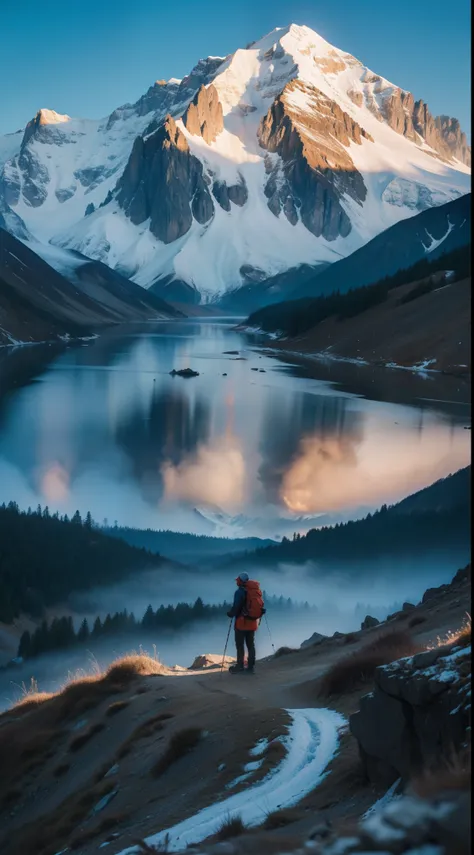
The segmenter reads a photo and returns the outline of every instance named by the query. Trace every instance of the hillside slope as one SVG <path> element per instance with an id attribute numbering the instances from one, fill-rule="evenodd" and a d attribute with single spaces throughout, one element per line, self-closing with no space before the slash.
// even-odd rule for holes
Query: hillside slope
<path id="1" fill-rule="evenodd" d="M 255 308 L 281 301 L 329 294 L 336 291 L 343 292 L 370 284 L 407 268 L 424 259 L 432 261 L 447 253 L 470 244 L 471 226 L 471 194 L 467 193 L 460 198 L 421 212 L 386 229 L 356 251 L 326 267 L 303 265 L 263 281 L 258 289 L 250 286 L 227 296 L 226 301 L 230 308 L 239 308 L 240 304 Z"/>
<path id="2" fill-rule="evenodd" d="M 75 253 L 43 246 L 37 242 L 25 243 L 0 227 L 0 344 L 10 344 L 58 339 L 65 336 L 75 337 L 88 334 L 93 329 L 102 325 L 139 320 L 159 319 L 181 316 L 179 312 L 154 295 L 147 292 L 102 264 Z M 47 262 L 54 258 L 54 266 Z"/>
<path id="3" fill-rule="evenodd" d="M 5 156 L 0 179 L 0 211 L 10 230 L 26 229 L 39 240 L 75 249 L 106 264 L 170 300 L 193 302 L 216 300 L 243 287 L 259 290 L 261 281 L 299 265 L 327 265 L 349 255 L 391 225 L 469 192 L 470 148 L 456 118 L 432 116 L 425 102 L 373 72 L 351 54 L 332 45 L 308 27 L 293 24 L 276 30 L 228 56 L 202 59 L 183 80 L 158 81 L 134 104 L 125 104 L 100 121 L 73 118 L 42 108 L 28 124 L 22 135 L 10 135 L 4 146 Z"/>
<path id="4" fill-rule="evenodd" d="M 436 370 L 459 375 L 469 375 L 471 368 L 471 334 L 470 311 L 471 302 L 470 245 L 465 245 L 433 259 L 419 260 L 411 267 L 372 284 L 349 290 L 345 289 L 316 297 L 278 303 L 262 308 L 251 314 L 243 328 L 261 330 L 272 333 L 274 349 L 309 354 L 323 360 L 349 360 L 381 366 Z"/>
<path id="5" fill-rule="evenodd" d="M 304 843 L 346 827 L 377 805 L 389 786 L 363 776 L 358 741 L 347 728 L 347 719 L 361 710 L 364 725 L 367 693 L 381 682 L 381 665 L 433 646 L 424 656 L 439 664 L 424 672 L 414 659 L 401 661 L 412 668 L 403 690 L 424 688 L 431 680 L 412 730 L 391 727 L 391 720 L 384 718 L 370 732 L 386 752 L 398 748 L 397 762 L 407 760 L 421 747 L 426 768 L 434 761 L 441 763 L 463 741 L 470 665 L 469 633 L 459 633 L 470 598 L 470 568 L 464 568 L 447 586 L 426 593 L 421 603 L 398 615 L 391 625 L 320 639 L 320 643 L 258 662 L 258 678 L 220 676 L 218 667 L 200 671 L 175 671 L 145 656 L 128 657 L 111 665 L 104 673 L 73 681 L 57 694 L 31 694 L 0 716 L 2 757 L 7 760 L 0 783 L 1 845 L 4 855 L 48 855 L 67 850 L 95 855 L 105 843 L 112 854 L 156 850 L 138 846 L 140 839 L 158 845 L 160 832 L 170 828 L 170 850 L 236 855 L 302 853 L 312 848 Z M 353 657 L 351 680 L 343 691 L 325 693 L 326 675 Z M 358 679 L 353 673 L 370 650 L 376 661 Z M 417 829 L 411 812 L 409 829 L 424 841 L 425 821 Z M 230 816 L 241 811 L 244 826 L 226 827 Z M 443 661 L 453 652 L 448 679 L 442 669 Z M 447 848 L 435 851 L 467 855 L 468 850 Z M 449 632 L 446 648 L 436 648 L 440 637 Z M 389 639 L 384 651 L 376 645 L 383 636 Z M 385 836 L 383 851 L 400 853 L 400 848 L 388 848 Z M 440 735 L 435 751 L 425 751 Z M 421 771 L 419 762 L 409 778 Z"/>

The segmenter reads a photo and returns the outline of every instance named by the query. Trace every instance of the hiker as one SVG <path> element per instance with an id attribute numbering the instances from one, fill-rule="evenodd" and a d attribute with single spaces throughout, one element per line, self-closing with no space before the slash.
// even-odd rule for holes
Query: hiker
<path id="1" fill-rule="evenodd" d="M 246 572 L 242 572 L 236 579 L 237 589 L 235 593 L 232 607 L 227 613 L 228 618 L 235 618 L 235 640 L 237 656 L 237 662 L 229 668 L 230 673 L 244 672 L 250 674 L 254 674 L 255 658 L 255 634 L 261 618 L 265 613 L 264 603 L 262 593 L 258 582 L 251 580 Z M 244 648 L 246 644 L 248 655 L 247 669 L 244 669 Z"/>

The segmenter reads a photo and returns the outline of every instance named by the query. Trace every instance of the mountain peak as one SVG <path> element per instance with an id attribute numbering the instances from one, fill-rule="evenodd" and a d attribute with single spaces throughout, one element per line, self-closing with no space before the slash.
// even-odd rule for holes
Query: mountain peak
<path id="1" fill-rule="evenodd" d="M 67 122 L 71 120 L 70 116 L 66 114 L 60 114 L 53 110 L 46 108 L 40 108 L 37 113 L 35 117 L 38 125 L 44 125 L 59 124 Z"/>
<path id="2" fill-rule="evenodd" d="M 40 108 L 33 119 L 28 122 L 25 128 L 22 144 L 22 150 L 26 146 L 35 133 L 50 126 L 55 126 L 67 123 L 71 120 L 70 116 L 64 114 L 60 114 L 52 110 L 45 108 Z"/>

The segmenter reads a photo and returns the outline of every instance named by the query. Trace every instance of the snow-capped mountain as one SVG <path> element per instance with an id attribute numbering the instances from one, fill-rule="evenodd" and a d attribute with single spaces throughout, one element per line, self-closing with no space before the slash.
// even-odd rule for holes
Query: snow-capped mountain
<path id="1" fill-rule="evenodd" d="M 168 299 L 195 301 L 216 299 L 226 292 L 251 286 L 295 266 L 326 264 L 343 258 L 398 221 L 462 195 L 470 190 L 470 149 L 456 119 L 431 116 L 426 104 L 366 68 L 359 60 L 333 46 L 305 25 L 276 29 L 253 44 L 227 57 L 202 59 L 184 80 L 157 81 L 135 104 L 122 106 L 102 121 L 89 121 L 41 110 L 21 134 L 12 134 L 0 140 L 0 216 L 8 229 L 78 251 L 99 260 Z"/>

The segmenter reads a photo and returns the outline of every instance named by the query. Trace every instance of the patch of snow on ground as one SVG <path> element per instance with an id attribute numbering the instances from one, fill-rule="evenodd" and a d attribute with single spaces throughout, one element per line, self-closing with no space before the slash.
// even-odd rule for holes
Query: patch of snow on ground
<path id="1" fill-rule="evenodd" d="M 267 749 L 270 741 L 266 738 L 261 738 L 249 751 L 250 756 L 259 756 L 263 754 Z"/>
<path id="2" fill-rule="evenodd" d="M 387 791 L 384 795 L 380 798 L 367 810 L 363 816 L 363 820 L 364 819 L 370 816 L 378 813 L 385 808 L 386 805 L 392 800 L 396 798 L 400 798 L 400 796 L 395 794 L 398 787 L 401 781 L 400 777 Z"/>
<path id="3" fill-rule="evenodd" d="M 147 838 L 145 842 L 151 846 L 167 842 L 169 852 L 185 848 L 190 844 L 200 842 L 217 832 L 224 821 L 240 816 L 245 826 L 257 826 L 263 822 L 267 814 L 283 807 L 293 806 L 318 785 L 327 773 L 326 769 L 337 751 L 340 731 L 347 723 L 341 714 L 329 709 L 288 709 L 288 713 L 291 717 L 288 736 L 283 740 L 288 750 L 281 763 L 256 785 L 233 795 L 221 802 L 213 804 L 174 826 Z M 137 847 L 129 847 L 120 854 L 138 853 Z"/>

